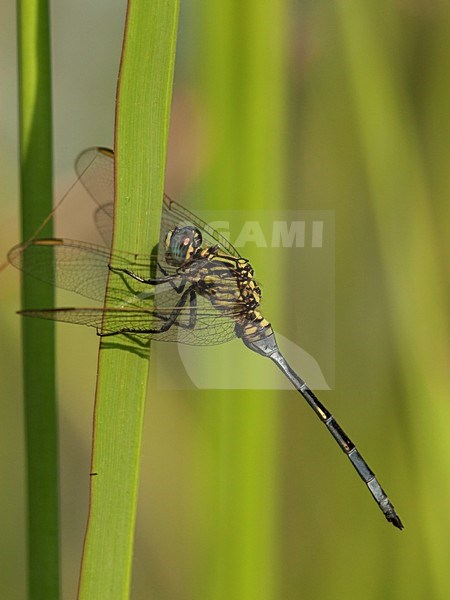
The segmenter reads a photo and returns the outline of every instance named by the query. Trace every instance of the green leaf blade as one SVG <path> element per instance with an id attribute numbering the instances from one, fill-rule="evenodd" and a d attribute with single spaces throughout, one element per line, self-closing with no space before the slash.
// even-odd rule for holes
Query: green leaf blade
<path id="1" fill-rule="evenodd" d="M 164 185 L 165 164 L 175 53 L 178 13 L 178 1 L 157 1 L 150 4 L 141 0 L 129 0 L 117 100 L 116 125 L 116 186 L 115 226 L 113 248 L 124 249 L 132 252 L 149 253 L 158 242 Z M 109 600 L 129 597 L 143 418 L 147 386 L 149 353 L 135 347 L 132 341 L 122 336 L 103 341 L 100 353 L 95 412 L 90 511 L 80 583 L 79 598 L 104 598 Z"/>

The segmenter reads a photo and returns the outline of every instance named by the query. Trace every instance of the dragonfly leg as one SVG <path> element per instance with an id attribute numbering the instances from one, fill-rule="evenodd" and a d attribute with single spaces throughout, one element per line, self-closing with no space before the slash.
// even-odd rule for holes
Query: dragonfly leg
<path id="1" fill-rule="evenodd" d="M 189 315 L 189 324 L 181 323 L 174 321 L 173 325 L 181 328 L 190 330 L 195 328 L 197 315 L 196 316 L 197 299 L 197 295 L 193 288 L 189 288 L 190 293 L 189 304 L 190 308 Z M 156 312 L 155 312 L 155 316 L 160 319 L 166 321 L 171 318 Z"/>
<path id="2" fill-rule="evenodd" d="M 128 291 L 129 291 L 131 295 L 136 296 L 140 293 L 133 287 L 129 277 L 123 272 L 118 272 L 120 273 L 117 273 L 121 278 Z"/>
<path id="3" fill-rule="evenodd" d="M 129 327 L 125 327 L 119 330 L 110 332 L 101 332 L 97 331 L 97 335 L 100 337 L 105 337 L 123 334 L 157 334 L 162 333 L 170 329 L 176 322 L 180 315 L 180 310 L 186 303 L 188 298 L 193 292 L 192 287 L 184 291 L 184 292 L 177 303 L 172 312 L 166 319 L 167 319 L 160 328 L 149 328 Z M 155 316 L 161 318 L 160 314 Z"/>
<path id="4" fill-rule="evenodd" d="M 194 329 L 196 324 L 197 314 L 196 310 L 197 304 L 197 294 L 192 290 L 190 298 L 190 312 L 189 327 L 190 329 Z"/>
<path id="5" fill-rule="evenodd" d="M 142 283 L 152 285 L 157 285 L 169 282 L 171 282 L 176 279 L 179 279 L 179 275 L 170 275 L 160 278 L 149 278 L 147 279 L 142 277 L 128 269 L 121 268 L 115 267 L 111 265 L 108 265 L 108 268 L 112 271 L 116 273 L 123 273 Z"/>
<path id="6" fill-rule="evenodd" d="M 175 284 L 173 280 L 169 280 L 169 282 L 173 289 L 178 293 L 182 293 L 185 287 L 186 283 L 186 281 L 184 281 L 178 286 Z M 164 269 L 160 263 L 158 261 L 158 267 L 163 274 L 164 276 L 168 276 L 168 272 Z"/>

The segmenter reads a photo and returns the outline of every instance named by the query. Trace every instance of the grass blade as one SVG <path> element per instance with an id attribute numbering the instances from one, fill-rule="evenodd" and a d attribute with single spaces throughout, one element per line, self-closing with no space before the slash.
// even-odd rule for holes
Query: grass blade
<path id="1" fill-rule="evenodd" d="M 58 454 L 57 421 L 54 363 L 54 323 L 30 319 L 22 321 L 23 349 L 23 364 L 28 496 L 28 573 L 29 597 L 35 599 L 59 598 L 59 545 Z M 23 0 L 18 3 L 20 148 L 21 213 L 22 223 L 22 239 L 26 240 L 32 235 L 52 209 L 52 120 L 49 15 L 48 1 Z M 43 306 L 50 307 L 54 304 L 54 292 L 51 287 L 23 275 L 22 308 Z M 43 229 L 43 235 L 51 236 L 51 224 Z"/>
<path id="2" fill-rule="evenodd" d="M 173 78 L 178 12 L 178 0 L 157 0 L 150 5 L 144 0 L 129 0 L 117 99 L 116 126 L 116 197 L 114 247 L 145 253 L 158 242 L 161 205 L 163 194 L 166 150 Z M 139 352 L 124 338 L 102 343 L 99 360 L 94 428 L 90 512 L 83 557 L 79 595 L 81 599 L 102 598 L 109 600 L 128 598 L 130 587 L 142 427 L 148 372 L 148 352 Z"/>

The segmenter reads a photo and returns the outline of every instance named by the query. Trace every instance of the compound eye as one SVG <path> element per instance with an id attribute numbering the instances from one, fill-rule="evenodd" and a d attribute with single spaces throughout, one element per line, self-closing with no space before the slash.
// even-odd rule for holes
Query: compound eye
<path id="1" fill-rule="evenodd" d="M 187 227 L 176 228 L 171 232 L 168 233 L 166 240 L 166 257 L 169 262 L 175 265 L 181 265 L 191 258 L 194 251 L 201 246 L 202 238 L 200 231 L 198 229 L 191 226 L 185 226 Z"/>

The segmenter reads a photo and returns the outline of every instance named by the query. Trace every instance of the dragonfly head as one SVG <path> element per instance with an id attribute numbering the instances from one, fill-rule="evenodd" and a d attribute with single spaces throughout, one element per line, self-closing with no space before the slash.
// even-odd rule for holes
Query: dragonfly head
<path id="1" fill-rule="evenodd" d="M 200 230 L 194 226 L 188 225 L 190 226 L 177 227 L 167 233 L 165 241 L 166 259 L 168 263 L 174 266 L 180 266 L 189 261 L 196 250 L 201 247 L 202 241 L 202 236 Z"/>

